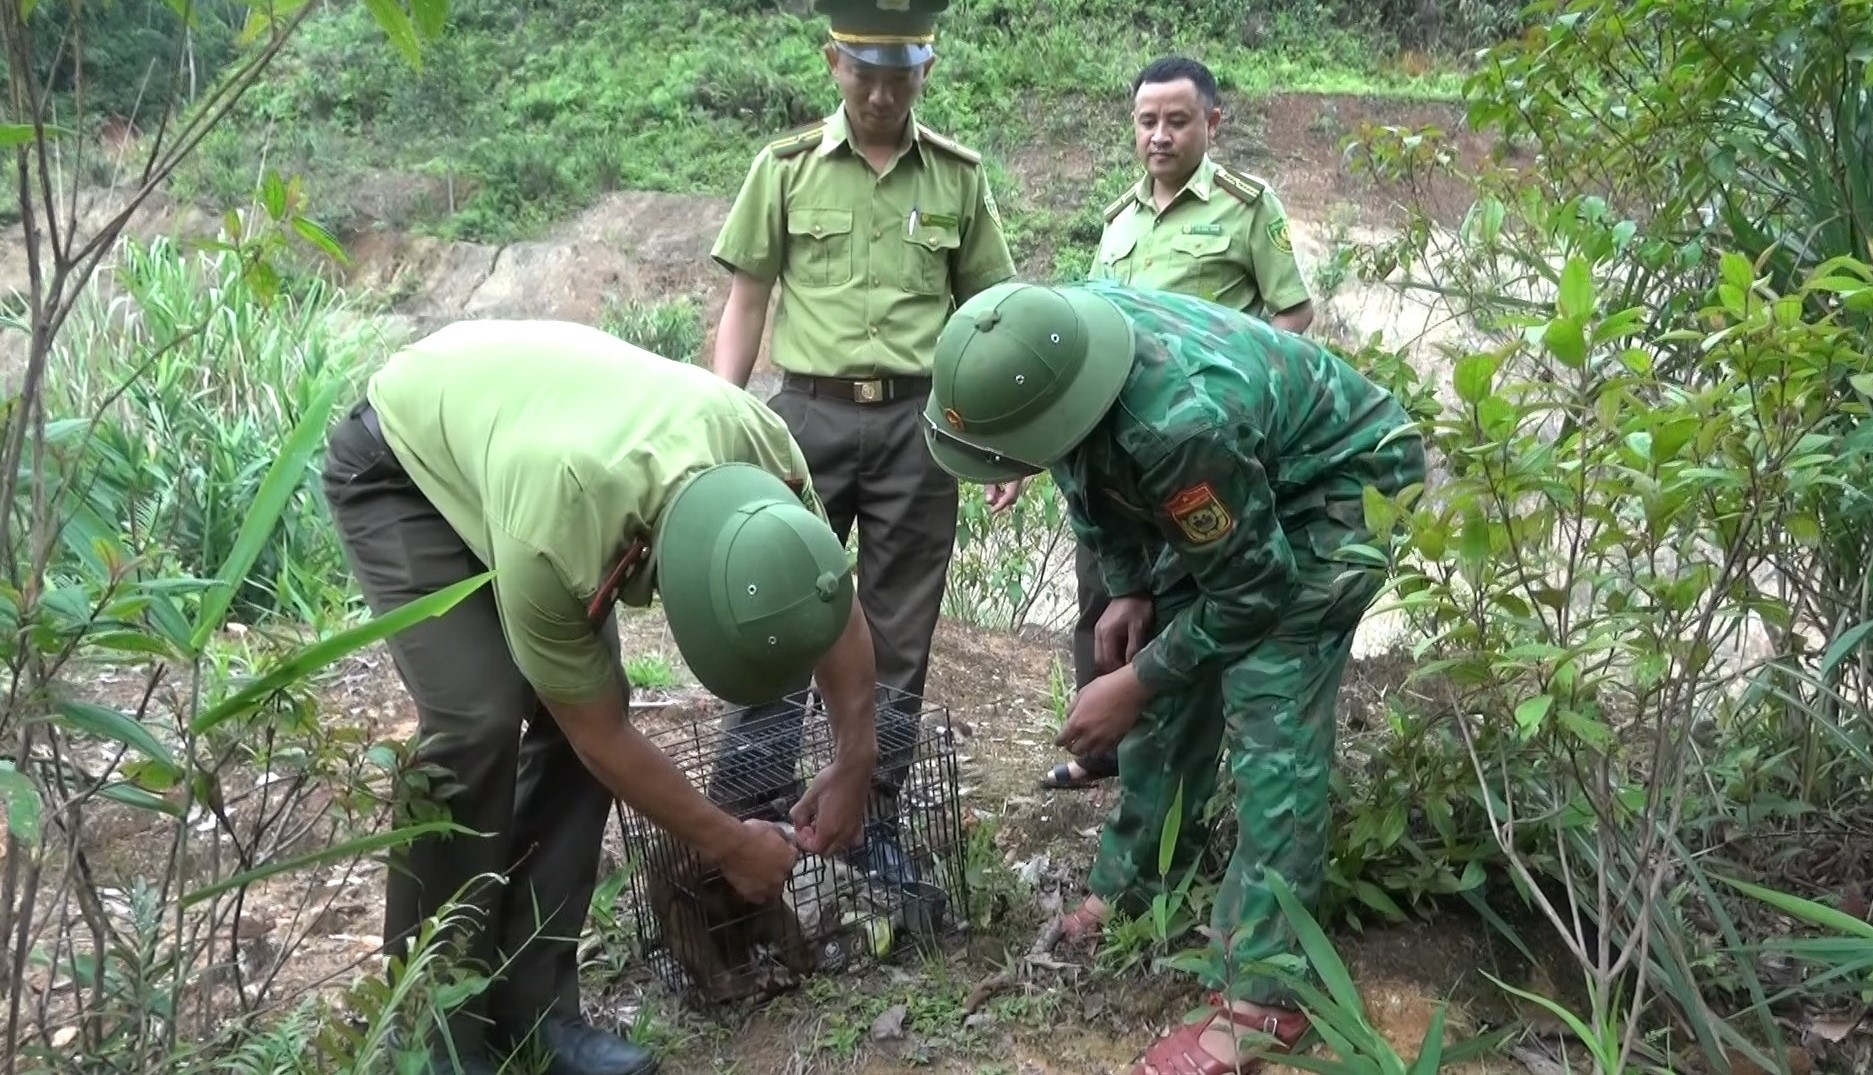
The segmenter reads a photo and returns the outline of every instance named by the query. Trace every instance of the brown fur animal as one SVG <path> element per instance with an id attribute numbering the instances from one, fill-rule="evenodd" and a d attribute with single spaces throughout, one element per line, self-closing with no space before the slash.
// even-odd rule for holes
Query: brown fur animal
<path id="1" fill-rule="evenodd" d="M 661 830 L 650 837 L 643 866 L 649 903 L 662 926 L 666 945 L 710 1003 L 720 1003 L 758 993 L 771 986 L 789 984 L 813 970 L 816 958 L 793 909 L 780 897 L 760 906 L 745 899 L 715 868 L 705 864 L 693 849 Z M 762 948 L 767 945 L 790 976 L 767 973 Z"/>

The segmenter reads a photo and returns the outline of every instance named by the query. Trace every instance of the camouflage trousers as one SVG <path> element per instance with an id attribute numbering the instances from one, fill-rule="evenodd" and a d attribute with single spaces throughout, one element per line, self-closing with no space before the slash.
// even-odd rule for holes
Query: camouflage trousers
<path id="1" fill-rule="evenodd" d="M 1382 582 L 1382 574 L 1297 556 L 1308 567 L 1276 630 L 1244 655 L 1186 689 L 1153 697 L 1118 750 L 1120 794 L 1104 828 L 1089 884 L 1092 892 L 1129 915 L 1143 914 L 1156 893 L 1174 889 L 1201 854 L 1208 837 L 1202 814 L 1218 783 L 1218 753 L 1225 748 L 1236 796 L 1237 838 L 1211 915 L 1215 968 L 1206 985 L 1254 1003 L 1292 1004 L 1281 982 L 1228 970 L 1299 949 L 1272 892 L 1262 881 L 1264 869 L 1275 868 L 1311 910 L 1324 884 L 1329 818 L 1329 778 L 1336 733 L 1335 702 L 1357 626 Z M 1200 596 L 1187 580 L 1154 598 L 1154 628 L 1159 630 Z M 1183 798 L 1170 870 L 1160 873 L 1160 843 L 1181 785 Z"/>

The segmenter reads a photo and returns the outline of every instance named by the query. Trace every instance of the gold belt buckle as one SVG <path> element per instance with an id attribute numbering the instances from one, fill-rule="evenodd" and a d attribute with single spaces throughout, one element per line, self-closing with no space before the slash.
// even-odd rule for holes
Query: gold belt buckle
<path id="1" fill-rule="evenodd" d="M 883 399 L 884 391 L 884 382 L 879 380 L 854 381 L 854 397 L 856 401 L 864 403 L 875 403 Z"/>

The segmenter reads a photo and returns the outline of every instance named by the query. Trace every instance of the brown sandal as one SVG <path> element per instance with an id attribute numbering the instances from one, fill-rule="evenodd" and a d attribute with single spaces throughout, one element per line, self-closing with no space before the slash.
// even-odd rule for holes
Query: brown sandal
<path id="1" fill-rule="evenodd" d="M 1304 1012 L 1281 1009 L 1261 1008 L 1255 1013 L 1234 1010 L 1220 994 L 1211 994 L 1207 1001 L 1215 1010 L 1209 1017 L 1198 1022 L 1185 1024 L 1153 1043 L 1133 1066 L 1129 1075 L 1253 1075 L 1264 1068 L 1268 1061 L 1257 1057 L 1232 1061 L 1214 1057 L 1202 1047 L 1202 1038 L 1219 1018 L 1224 1019 L 1235 1029 L 1261 1032 L 1274 1038 L 1283 1051 L 1293 1052 L 1310 1031 L 1310 1023 Z"/>

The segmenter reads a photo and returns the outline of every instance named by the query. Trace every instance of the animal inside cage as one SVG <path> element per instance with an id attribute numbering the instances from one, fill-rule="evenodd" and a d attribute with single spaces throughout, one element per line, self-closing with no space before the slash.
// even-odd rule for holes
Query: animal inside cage
<path id="1" fill-rule="evenodd" d="M 877 693 L 878 764 L 870 783 L 860 839 L 854 847 L 824 857 L 801 850 L 782 898 L 760 907 L 743 900 L 713 864 L 630 808 L 619 810 L 639 950 L 673 992 L 699 1007 L 790 989 L 811 973 L 851 968 L 910 949 L 930 949 L 968 922 L 969 909 L 955 742 L 947 709 L 882 686 Z M 773 704 L 684 719 L 680 724 L 646 733 L 704 795 L 736 817 L 786 822 L 792 808 L 834 756 L 832 728 L 816 691 L 808 689 Z"/>

